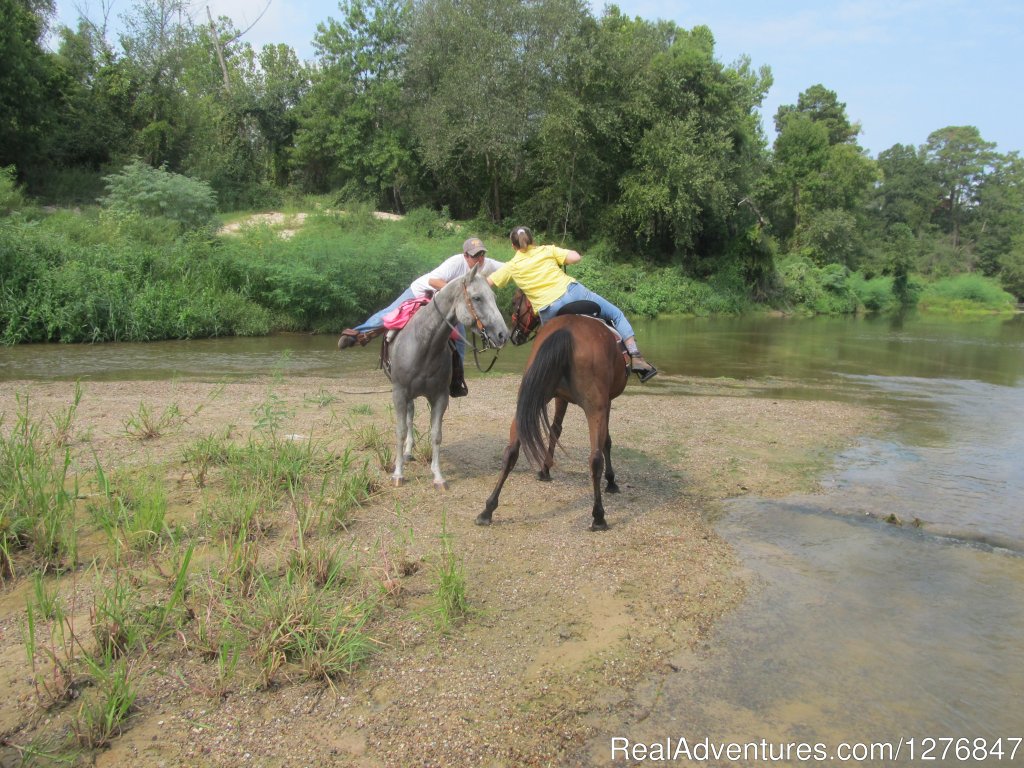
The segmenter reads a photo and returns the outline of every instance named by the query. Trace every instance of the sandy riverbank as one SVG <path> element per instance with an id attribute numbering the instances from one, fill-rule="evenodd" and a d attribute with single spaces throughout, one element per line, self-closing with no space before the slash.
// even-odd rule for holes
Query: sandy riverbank
<path id="1" fill-rule="evenodd" d="M 96 756 L 96 764 L 137 766 L 222 765 L 469 766 L 578 765 L 585 740 L 602 735 L 617 712 L 628 708 L 637 682 L 669 670 L 666 659 L 680 646 L 702 652 L 717 620 L 744 596 L 735 556 L 709 523 L 720 499 L 746 493 L 772 496 L 809 489 L 834 450 L 878 426 L 882 415 L 855 405 L 799 399 L 767 399 L 739 382 L 661 377 L 650 385 L 631 383 L 612 411 L 613 459 L 622 493 L 604 498 L 611 531 L 591 534 L 585 427 L 579 410 L 570 410 L 552 483 L 540 484 L 523 460 L 506 485 L 491 528 L 472 524 L 495 481 L 519 378 L 506 376 L 470 380 L 471 396 L 453 401 L 445 420 L 442 466 L 451 490 L 435 492 L 425 460 L 406 467 L 410 482 L 400 489 L 383 485 L 338 537 L 349 539 L 368 570 L 382 545 L 421 566 L 402 578 L 401 595 L 383 602 L 378 653 L 332 685 L 289 679 L 265 689 L 239 684 L 213 696 L 205 685 L 212 663 L 185 650 L 141 659 L 140 695 L 127 730 Z M 386 380 L 378 371 L 335 379 L 285 379 L 227 383 L 167 382 L 84 383 L 71 451 L 83 476 L 98 460 L 105 468 L 159 467 L 185 530 L 201 515 L 202 498 L 182 460 L 183 448 L 203 436 L 226 433 L 243 440 L 270 395 L 287 415 L 282 429 L 293 435 L 312 436 L 339 454 L 372 424 L 389 434 L 393 424 Z M 19 747 L 60 729 L 61 712 L 41 713 L 36 705 L 21 643 L 27 580 L 22 578 L 0 592 L 0 686 L 11 693 L 0 714 L 0 735 Z M 465 570 L 471 615 L 445 635 L 424 615 L 443 517 Z M 32 414 L 56 413 L 70 401 L 74 384 L 11 382 L 0 385 L 0 411 L 7 431 L 19 407 L 15 395 L 27 395 Z M 139 440 L 124 428 L 141 404 L 157 414 L 173 404 L 187 419 L 157 439 Z M 14 746 L 0 747 L 0 765 L 17 754 Z M 425 433 L 429 426 L 424 403 L 416 422 Z"/>

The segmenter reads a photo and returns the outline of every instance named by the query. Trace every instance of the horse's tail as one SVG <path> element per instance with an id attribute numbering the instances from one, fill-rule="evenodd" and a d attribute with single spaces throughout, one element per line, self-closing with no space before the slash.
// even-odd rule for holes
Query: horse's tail
<path id="1" fill-rule="evenodd" d="M 573 360 L 573 342 L 571 332 L 560 328 L 544 339 L 531 365 L 523 376 L 518 397 L 515 422 L 522 449 L 530 461 L 538 468 L 543 467 L 546 457 L 546 446 L 551 430 L 546 405 L 553 397 L 560 382 L 569 379 Z"/>

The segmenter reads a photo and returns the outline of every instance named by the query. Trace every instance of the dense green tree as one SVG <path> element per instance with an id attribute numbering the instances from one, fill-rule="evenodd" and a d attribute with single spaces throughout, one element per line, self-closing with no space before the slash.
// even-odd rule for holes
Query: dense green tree
<path id="1" fill-rule="evenodd" d="M 173 169 L 182 168 L 188 149 L 187 121 L 189 114 L 189 98 L 183 86 L 183 74 L 186 62 L 186 52 L 195 39 L 196 33 L 188 16 L 185 0 L 137 0 L 131 11 L 123 17 L 124 28 L 120 36 L 126 73 L 132 82 L 134 93 L 131 115 L 135 129 L 135 152 L 154 167 L 166 163 Z"/>
<path id="2" fill-rule="evenodd" d="M 246 111 L 257 121 L 266 145 L 270 165 L 270 179 L 282 187 L 290 182 L 290 151 L 299 125 L 297 108 L 310 88 L 310 75 L 305 65 L 301 63 L 293 50 L 287 45 L 266 45 L 260 51 L 250 88 L 251 97 Z"/>
<path id="3" fill-rule="evenodd" d="M 1020 301 L 1024 301 L 1024 232 L 1019 231 L 1012 236 L 1009 250 L 999 255 L 997 260 L 999 268 L 999 275 L 1003 288 L 1011 293 Z"/>
<path id="4" fill-rule="evenodd" d="M 788 120 L 794 116 L 803 116 L 822 125 L 827 129 L 829 144 L 853 143 L 860 132 L 859 124 L 851 123 L 847 116 L 845 103 L 839 102 L 837 94 L 820 84 L 815 84 L 804 91 L 798 96 L 797 105 L 783 105 L 779 107 L 774 118 L 776 132 L 782 133 Z"/>
<path id="5" fill-rule="evenodd" d="M 37 160 L 44 142 L 46 128 L 53 118 L 55 73 L 50 58 L 43 49 L 41 44 L 47 29 L 47 18 L 53 11 L 52 0 L 0 0 L 0 167 L 15 163 L 22 167 Z"/>
<path id="6" fill-rule="evenodd" d="M 868 214 L 867 203 L 880 177 L 877 165 L 855 142 L 860 127 L 850 122 L 835 93 L 818 84 L 800 94 L 797 104 L 780 107 L 775 119 L 778 130 L 769 176 L 767 203 L 776 232 L 791 251 L 798 251 L 820 265 L 839 263 L 851 269 L 858 268 L 869 252 L 863 234 Z"/>
<path id="7" fill-rule="evenodd" d="M 404 195 L 418 174 L 409 136 L 410 129 L 402 93 L 403 57 L 405 50 L 405 18 L 410 9 L 404 0 L 344 0 L 339 7 L 344 17 L 340 20 L 330 19 L 319 25 L 315 41 L 319 60 L 308 97 L 302 102 L 295 137 L 293 165 L 306 187 L 314 190 L 341 189 L 346 196 L 366 197 L 372 202 L 401 212 L 406 206 Z"/>
<path id="8" fill-rule="evenodd" d="M 912 229 L 908 224 L 901 222 L 896 222 L 888 230 L 884 245 L 885 263 L 880 271 L 893 277 L 893 293 L 902 308 L 911 304 L 910 274 L 915 267 L 918 242 Z"/>
<path id="9" fill-rule="evenodd" d="M 699 250 L 723 251 L 730 236 L 739 201 L 747 194 L 751 180 L 747 173 L 762 145 L 753 116 L 770 83 L 766 72 L 754 73 L 742 63 L 738 69 L 727 68 L 714 58 L 714 39 L 708 27 L 697 27 L 690 31 L 666 27 L 668 45 L 651 59 L 648 96 L 653 107 L 643 133 L 632 154 L 632 168 L 622 176 L 620 201 L 613 211 L 627 221 L 641 242 L 657 245 L 660 251 L 692 265 Z"/>
<path id="10" fill-rule="evenodd" d="M 85 19 L 80 19 L 77 28 L 62 27 L 59 31 L 59 46 L 54 61 L 61 74 L 61 109 L 49 136 L 48 159 L 55 166 L 64 168 L 79 167 L 97 171 L 131 154 L 135 136 L 130 118 L 135 96 L 135 88 L 125 61 L 119 60 L 96 25 Z"/>
<path id="11" fill-rule="evenodd" d="M 484 209 L 495 220 L 502 220 L 508 211 L 503 194 L 520 183 L 528 151 L 546 118 L 551 98 L 564 78 L 566 54 L 588 15 L 586 4 L 577 0 L 551 0 L 545 3 L 505 2 L 498 0 L 426 0 L 415 5 L 411 20 L 406 93 L 414 108 L 411 118 L 419 151 L 441 195 L 450 202 L 453 215 L 474 215 Z"/>
<path id="12" fill-rule="evenodd" d="M 787 239 L 801 225 L 801 212 L 806 207 L 803 198 L 807 187 L 826 164 L 830 145 L 827 127 L 805 115 L 793 115 L 786 120 L 775 141 L 771 173 L 769 208 L 771 220 L 781 239 Z"/>
<path id="13" fill-rule="evenodd" d="M 665 46 L 664 35 L 656 24 L 624 17 L 616 6 L 610 6 L 599 21 L 583 13 L 579 45 L 565 45 L 564 74 L 552 90 L 527 153 L 524 170 L 515 181 L 515 214 L 535 227 L 562 233 L 613 233 L 623 222 L 613 222 L 603 214 L 620 195 L 619 181 L 633 163 L 633 150 L 641 139 L 651 112 L 648 82 L 650 61 Z M 621 238 L 628 240 L 634 236 L 627 228 Z"/>
<path id="14" fill-rule="evenodd" d="M 209 182 L 223 205 L 233 208 L 275 204 L 276 194 L 267 195 L 274 178 L 273 162 L 267 140 L 256 117 L 249 110 L 256 99 L 260 73 L 255 54 L 228 18 L 222 17 L 208 25 L 197 26 L 192 37 L 180 52 L 181 59 L 180 84 L 188 98 L 180 114 L 181 156 L 174 170 Z"/>
<path id="15" fill-rule="evenodd" d="M 896 224 L 905 224 L 918 238 L 924 234 L 942 195 L 934 169 L 929 163 L 923 150 L 917 150 L 913 146 L 898 144 L 878 154 L 878 164 L 882 179 L 876 191 L 874 206 L 885 230 Z"/>
<path id="16" fill-rule="evenodd" d="M 925 149 L 928 160 L 934 168 L 943 197 L 943 207 L 942 218 L 954 248 L 960 247 L 960 231 L 965 218 L 976 202 L 977 192 L 987 170 L 995 158 L 994 152 L 995 144 L 984 140 L 975 126 L 950 126 L 935 131 L 929 135 Z"/>
<path id="17" fill-rule="evenodd" d="M 1024 232 L 1024 160 L 1017 151 L 1004 155 L 993 155 L 990 169 L 979 182 L 975 195 L 975 208 L 972 217 L 965 227 L 965 237 L 971 241 L 981 270 L 985 275 L 995 275 L 1001 271 L 1001 259 L 1015 249 L 1015 239 Z"/>

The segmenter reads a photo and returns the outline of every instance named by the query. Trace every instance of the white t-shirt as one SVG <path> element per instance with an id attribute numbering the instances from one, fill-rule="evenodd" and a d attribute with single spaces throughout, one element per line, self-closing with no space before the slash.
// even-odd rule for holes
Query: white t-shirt
<path id="1" fill-rule="evenodd" d="M 448 258 L 432 271 L 419 277 L 410 284 L 410 289 L 416 298 L 421 298 L 429 291 L 435 290 L 429 284 L 430 279 L 442 279 L 447 283 L 468 273 L 469 269 L 463 254 L 459 253 Z M 485 256 L 480 271 L 484 276 L 490 275 L 504 264 Z"/>

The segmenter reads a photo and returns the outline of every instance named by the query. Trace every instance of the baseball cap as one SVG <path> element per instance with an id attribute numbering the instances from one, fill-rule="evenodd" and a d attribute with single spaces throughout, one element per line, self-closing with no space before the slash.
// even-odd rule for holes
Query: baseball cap
<path id="1" fill-rule="evenodd" d="M 482 241 L 476 237 L 472 237 L 464 241 L 463 248 L 463 253 L 472 256 L 474 256 L 480 253 L 486 253 L 486 249 Z"/>

